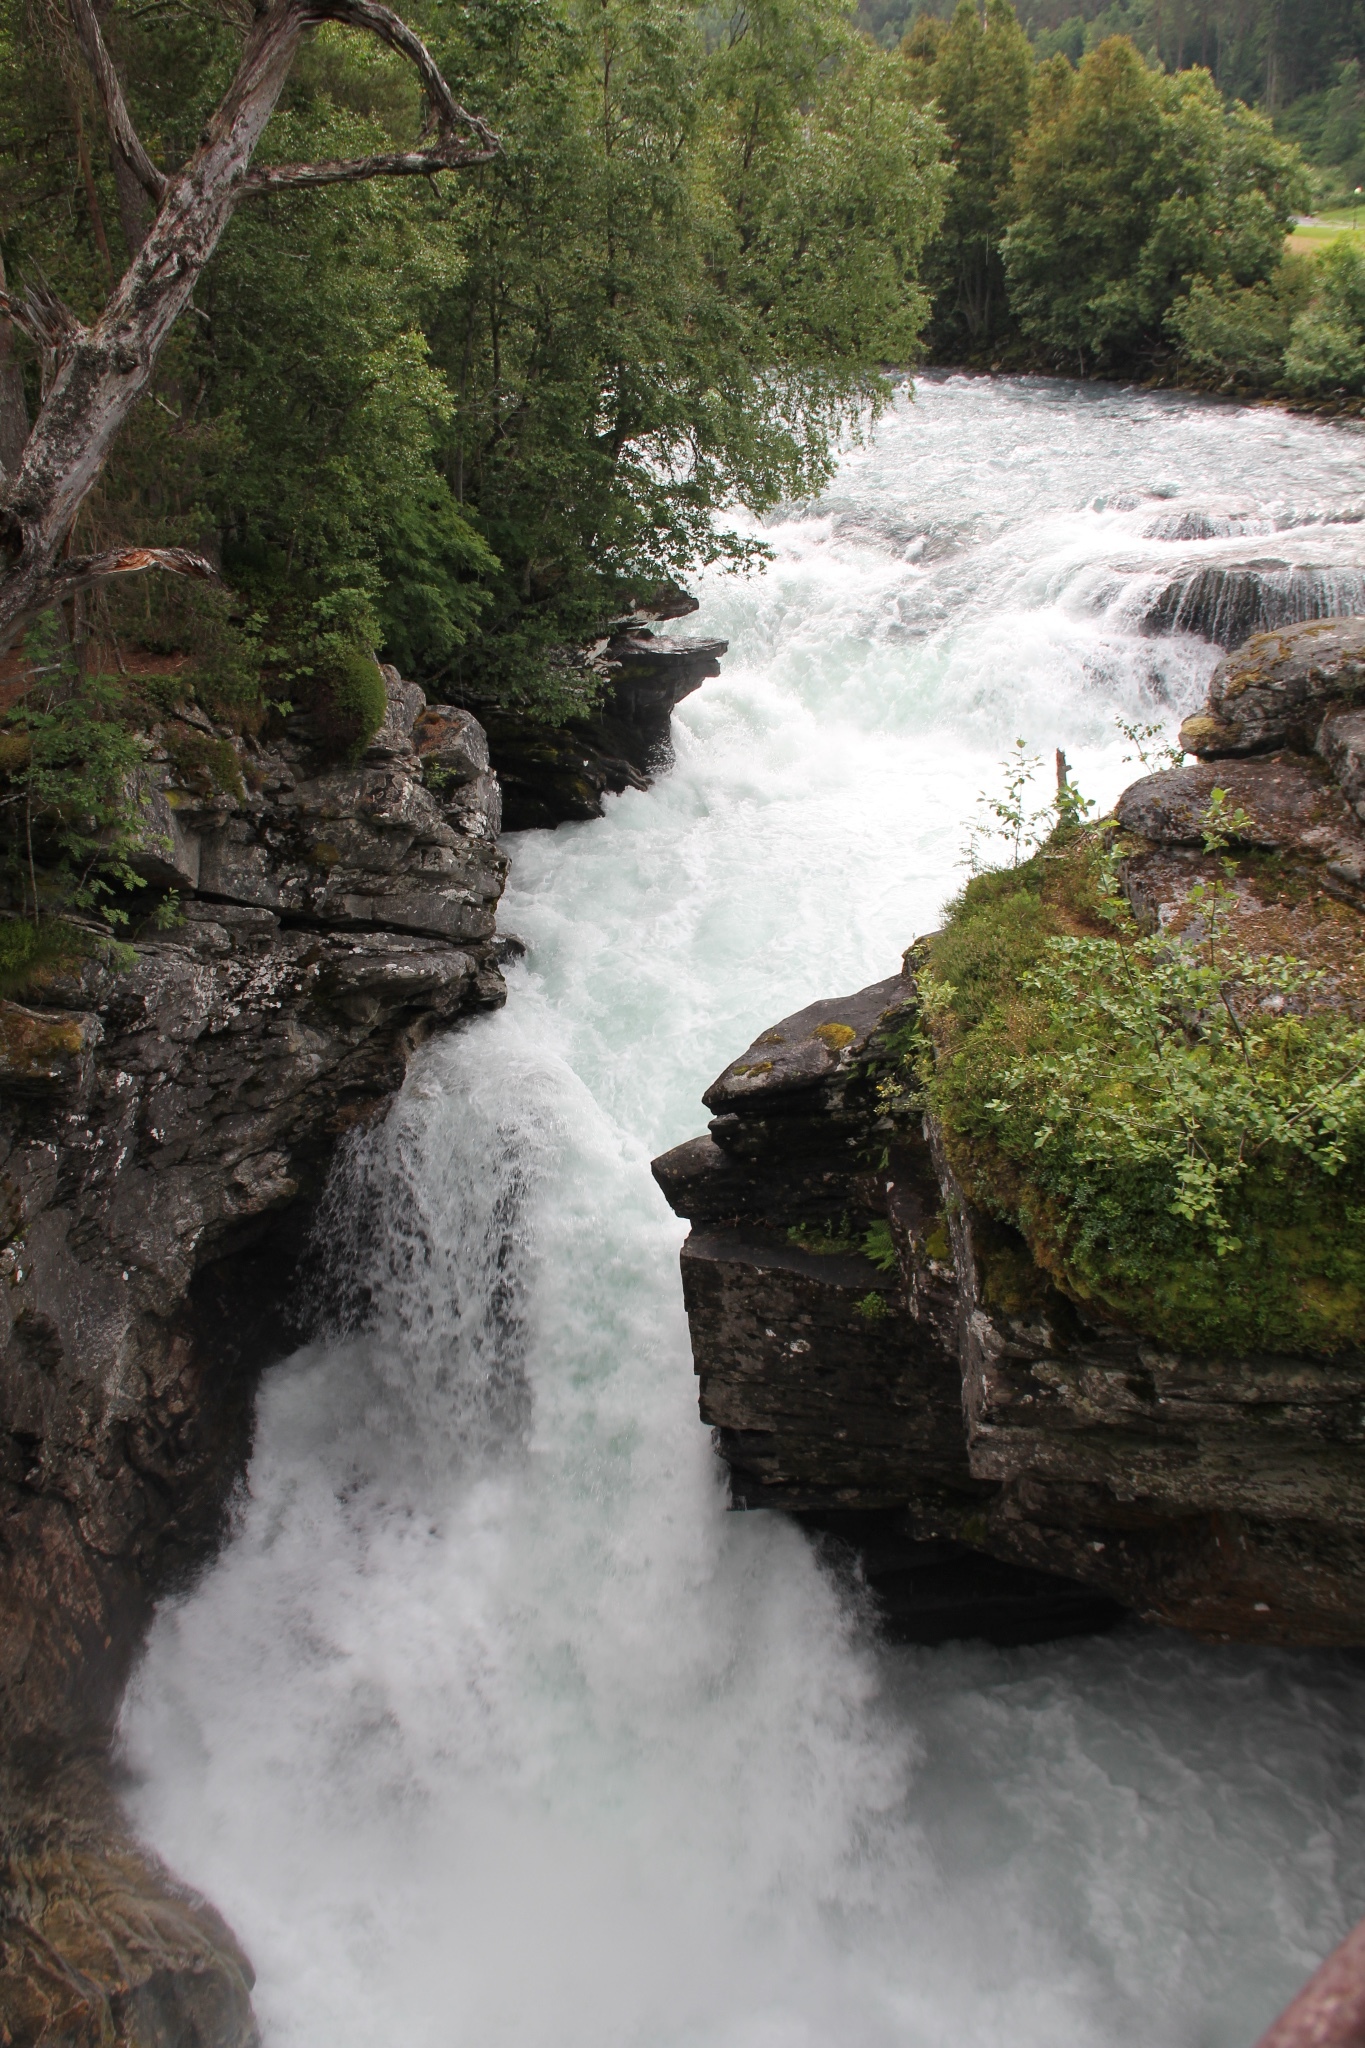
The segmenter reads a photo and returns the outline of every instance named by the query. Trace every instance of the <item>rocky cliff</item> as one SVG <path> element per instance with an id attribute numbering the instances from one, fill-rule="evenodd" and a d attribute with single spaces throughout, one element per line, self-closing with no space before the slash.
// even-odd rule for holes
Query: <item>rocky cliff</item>
<path id="1" fill-rule="evenodd" d="M 179 892 L 178 918 L 119 965 L 76 959 L 19 1002 L 0 1002 L 0 1289 L 6 1333 L 0 1356 L 0 2042 L 238 2044 L 253 2041 L 248 1965 L 213 1909 L 185 1893 L 126 1837 L 101 1772 L 108 1731 L 153 1598 L 209 1552 L 248 1449 L 252 1396 L 261 1367 L 297 1338 L 292 1286 L 299 1250 L 339 1138 L 383 1109 L 416 1046 L 434 1030 L 505 998 L 493 925 L 507 865 L 496 844 L 501 807 L 483 730 L 467 711 L 435 705 L 387 669 L 388 717 L 359 763 L 330 763 L 306 717 L 267 744 L 233 739 L 192 710 L 156 731 L 144 774 L 145 839 L 134 860 L 155 887 Z"/>
<path id="2" fill-rule="evenodd" d="M 1124 1609 L 1219 1640 L 1360 1645 L 1365 1638 L 1365 1355 L 1348 1344 L 1324 1355 L 1185 1351 L 1067 1291 L 1035 1263 L 1021 1234 L 968 1199 L 936 1121 L 892 1114 L 878 1085 L 917 1020 L 916 952 L 900 975 L 851 997 L 818 1004 L 766 1031 L 707 1091 L 711 1131 L 655 1162 L 665 1196 L 694 1225 L 683 1251 L 683 1277 L 704 1418 L 713 1423 L 736 1505 L 786 1507 L 853 1541 L 898 1625 L 921 1640 L 957 1631 L 1013 1639 L 1091 1625 Z M 1123 888 L 1142 922 L 1179 942 L 1197 927 L 1211 880 L 1232 888 L 1240 937 L 1254 950 L 1288 950 L 1319 972 L 1339 1008 L 1359 1017 L 1365 874 L 1365 621 L 1336 619 L 1258 636 L 1218 667 L 1206 711 L 1183 728 L 1195 765 L 1144 778 L 1119 800 Z M 1215 786 L 1235 820 L 1230 847 L 1211 855 L 1201 826 Z"/>
<path id="3" fill-rule="evenodd" d="M 670 724 L 675 705 L 717 673 L 728 643 L 720 639 L 682 640 L 657 630 L 658 621 L 685 616 L 698 609 L 697 600 L 677 589 L 648 608 L 617 621 L 610 632 L 577 656 L 603 689 L 601 707 L 590 716 L 558 725 L 527 719 L 500 708 L 471 701 L 488 734 L 493 763 L 503 793 L 505 829 L 530 829 L 602 817 L 604 795 L 643 788 L 671 758 Z"/>

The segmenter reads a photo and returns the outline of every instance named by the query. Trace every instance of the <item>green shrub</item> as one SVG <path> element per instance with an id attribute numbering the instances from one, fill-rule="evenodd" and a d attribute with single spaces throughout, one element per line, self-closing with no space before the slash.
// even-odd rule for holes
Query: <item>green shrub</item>
<path id="1" fill-rule="evenodd" d="M 13 998 L 40 991 L 44 973 L 63 970 L 96 951 L 93 934 L 58 919 L 39 926 L 25 918 L 0 917 L 0 997 Z"/>
<path id="2" fill-rule="evenodd" d="M 333 758 L 357 759 L 382 725 L 387 712 L 387 696 L 383 677 L 373 656 L 344 644 L 318 663 L 305 683 L 307 705 L 324 748 Z"/>
<path id="3" fill-rule="evenodd" d="M 1017 871 L 976 877 L 952 906 L 921 983 L 933 1052 L 918 1058 L 920 1089 L 941 1120 L 951 1160 L 973 1202 L 1021 1232 L 1035 1261 L 1066 1293 L 1165 1341 L 1205 1349 L 1332 1352 L 1365 1341 L 1365 1028 L 1330 1004 L 1326 978 L 1292 955 L 1251 956 L 1232 931 L 1231 892 L 1217 880 L 1192 896 L 1197 920 L 1185 937 L 1140 932 L 1113 892 L 1109 833 L 1095 829 L 1051 846 Z"/>
<path id="4" fill-rule="evenodd" d="M 239 757 L 231 742 L 226 739 L 216 739 L 180 722 L 174 722 L 164 730 L 162 742 L 180 780 L 190 787 L 208 793 L 214 791 L 235 796 L 240 800 L 244 796 Z"/>
<path id="5" fill-rule="evenodd" d="M 1314 287 L 1314 266 L 1308 258 L 1288 258 L 1269 279 L 1245 288 L 1226 282 L 1216 285 L 1197 277 L 1187 295 L 1175 301 L 1166 323 L 1178 342 L 1184 359 L 1197 373 L 1259 388 L 1279 385 L 1284 373 L 1284 358 L 1296 317 L 1304 309 Z"/>
<path id="6" fill-rule="evenodd" d="M 1294 322 L 1284 360 L 1284 379 L 1291 388 L 1306 395 L 1365 391 L 1365 257 L 1351 239 L 1343 235 L 1325 252 L 1316 267 L 1317 290 L 1311 303 Z"/>

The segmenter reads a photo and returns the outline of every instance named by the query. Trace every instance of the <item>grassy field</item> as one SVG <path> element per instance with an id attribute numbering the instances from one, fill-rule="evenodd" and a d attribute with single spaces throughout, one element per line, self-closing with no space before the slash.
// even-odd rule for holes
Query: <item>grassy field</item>
<path id="1" fill-rule="evenodd" d="M 1296 254 L 1318 254 L 1342 233 L 1365 233 L 1365 195 L 1357 207 L 1337 207 L 1299 220 L 1286 241 L 1287 249 Z"/>

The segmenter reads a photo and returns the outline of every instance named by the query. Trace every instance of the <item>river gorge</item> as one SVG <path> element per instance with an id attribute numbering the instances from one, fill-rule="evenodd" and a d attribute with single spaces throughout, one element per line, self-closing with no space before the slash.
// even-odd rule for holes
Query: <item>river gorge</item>
<path id="1" fill-rule="evenodd" d="M 1017 738 L 1107 806 L 1142 770 L 1118 724 L 1174 726 L 1199 705 L 1222 647 L 1265 623 L 1365 609 L 1360 433 L 1280 413 L 1089 384 L 928 376 L 846 458 L 826 500 L 766 524 L 772 562 L 747 580 L 704 579 L 686 633 L 729 640 L 724 667 L 674 714 L 672 766 L 594 821 L 514 834 L 499 926 L 526 941 L 505 1005 L 424 1046 L 387 1121 L 348 1142 L 318 1223 L 308 1279 L 320 1335 L 265 1376 L 248 1474 L 217 1561 L 160 1608 L 119 1725 L 122 1796 L 137 1832 L 226 1915 L 256 1969 L 255 2012 L 268 2048 L 1245 2048 L 1365 1907 L 1365 1670 L 1354 1653 L 1220 1647 L 1128 1621 L 1106 1634 L 1015 1648 L 887 1643 L 867 1592 L 778 1514 L 728 1512 L 724 1472 L 700 1423 L 676 1260 L 683 1230 L 653 1184 L 649 1160 L 700 1128 L 702 1091 L 775 1018 L 889 975 L 957 887 L 976 800 Z"/>

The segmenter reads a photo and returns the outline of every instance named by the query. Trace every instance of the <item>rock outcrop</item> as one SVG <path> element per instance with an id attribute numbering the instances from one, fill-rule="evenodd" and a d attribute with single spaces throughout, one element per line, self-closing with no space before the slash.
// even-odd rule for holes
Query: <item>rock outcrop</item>
<path id="1" fill-rule="evenodd" d="M 1173 576 L 1145 600 L 1140 627 L 1147 634 L 1189 633 L 1227 649 L 1238 647 L 1257 632 L 1336 616 L 1365 604 L 1365 577 L 1356 569 L 1296 564 L 1274 557 L 1259 557 L 1243 563 L 1195 565 Z"/>
<path id="2" fill-rule="evenodd" d="M 650 779 L 671 761 L 670 724 L 674 706 L 715 674 L 728 643 L 715 639 L 687 641 L 656 632 L 649 621 L 663 616 L 676 617 L 697 609 L 697 601 L 678 591 L 675 603 L 619 622 L 611 634 L 586 652 L 587 661 L 606 684 L 601 709 L 590 717 L 559 725 L 531 722 L 493 706 L 473 703 L 486 729 L 503 796 L 505 829 L 530 829 L 602 817 L 604 795 L 649 787 Z"/>
<path id="3" fill-rule="evenodd" d="M 1105 1594 L 993 1549 L 981 1538 L 1001 1488 L 975 1475 L 963 1429 L 956 1280 L 928 1144 L 894 1132 L 877 1101 L 877 1064 L 916 1011 L 914 979 L 904 973 L 844 999 L 817 1004 L 765 1032 L 707 1091 L 711 1131 L 656 1160 L 654 1174 L 673 1208 L 693 1223 L 681 1260 L 703 1418 L 713 1425 L 736 1507 L 786 1509 L 855 1549 L 898 1631 L 920 1642 L 968 1632 L 1016 1642 L 1105 1625 L 1121 1611 Z"/>
<path id="4" fill-rule="evenodd" d="M 1365 1645 L 1365 1356 L 1187 1355 L 1060 1292 L 1013 1229 L 976 1210 L 957 1181 L 941 1131 L 885 1113 L 877 1079 L 917 1015 L 913 950 L 902 976 L 786 1020 L 767 1032 L 707 1092 L 711 1133 L 662 1157 L 654 1168 L 668 1200 L 694 1224 L 682 1260 L 703 1416 L 714 1424 L 737 1506 L 777 1506 L 814 1518 L 856 1540 L 908 1633 L 1053 1634 L 1120 1608 L 1218 1640 Z M 1206 711 L 1183 728 L 1199 764 L 1143 779 L 1119 800 L 1124 887 L 1141 921 L 1179 933 L 1229 859 L 1240 933 L 1249 947 L 1296 952 L 1325 974 L 1334 1003 L 1365 1016 L 1365 842 L 1361 827 L 1365 620 L 1331 620 L 1258 637 L 1218 667 Z M 975 1602 L 967 1558 L 1041 1575 Z M 1224 789 L 1231 848 L 1211 857 L 1198 822 L 1215 787 Z M 916 1545 L 939 1546 L 924 1562 L 920 1606 L 912 1589 Z M 965 1572 L 962 1602 L 951 1597 L 951 1571 Z"/>
<path id="5" fill-rule="evenodd" d="M 193 712 L 161 729 L 144 773 L 146 831 L 135 861 L 155 884 L 182 892 L 176 922 L 138 941 L 126 964 L 76 959 L 19 1002 L 0 1002 L 0 1288 L 6 1333 L 0 1355 L 0 1885 L 0 2040 L 236 2047 L 253 2039 L 247 1966 L 215 1913 L 179 1889 L 128 1840 L 100 1786 L 100 1759 L 151 1601 L 213 1547 L 228 1493 L 246 1458 L 253 1392 L 261 1367 L 298 1337 L 289 1301 L 298 1252 L 339 1138 L 380 1111 L 400 1083 L 411 1051 L 434 1030 L 504 999 L 494 927 L 506 862 L 496 845 L 500 798 L 482 730 L 466 710 L 432 705 L 388 670 L 388 719 L 358 764 L 327 764 L 304 718 L 269 743 L 233 741 Z"/>

